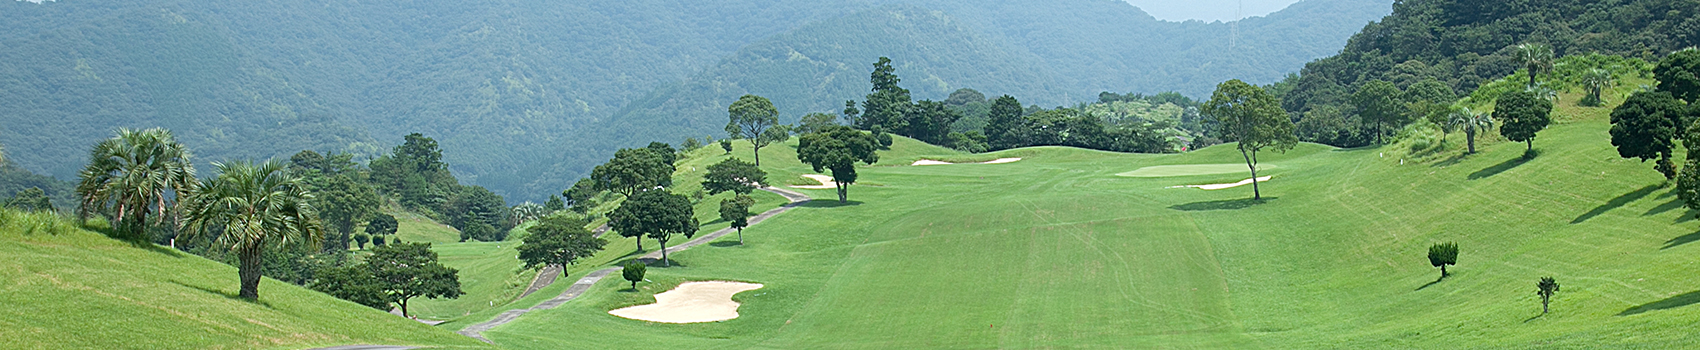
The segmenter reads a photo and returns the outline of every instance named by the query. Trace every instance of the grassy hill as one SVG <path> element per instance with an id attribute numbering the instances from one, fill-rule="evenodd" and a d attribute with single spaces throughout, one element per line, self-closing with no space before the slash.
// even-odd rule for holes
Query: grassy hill
<path id="1" fill-rule="evenodd" d="M 1479 155 L 1405 161 L 1386 149 L 1336 149 L 1308 143 L 1288 153 L 1263 155 L 1274 179 L 1262 185 L 1266 203 L 1249 202 L 1250 187 L 1211 191 L 1170 186 L 1236 182 L 1246 174 L 1135 178 L 1114 175 L 1148 166 L 1241 163 L 1240 154 L 1226 145 L 1180 155 L 1130 155 L 1061 148 L 1022 149 L 975 157 L 1024 157 L 1020 162 L 997 165 L 904 166 L 929 151 L 888 153 L 879 165 L 861 168 L 863 182 L 851 188 L 849 205 L 822 199 L 745 231 L 749 245 L 712 244 L 673 255 L 682 267 L 650 269 L 650 281 L 631 293 L 619 279 L 606 279 L 580 299 L 556 309 L 534 312 L 485 334 L 498 345 L 517 349 L 643 347 L 744 348 L 1459 348 L 1678 348 L 1700 346 L 1689 327 L 1700 318 L 1700 291 L 1693 219 L 1650 165 L 1619 158 L 1608 142 L 1605 108 L 1574 107 L 1575 95 L 1565 95 L 1555 124 L 1535 140 L 1540 157 L 1521 162 L 1522 144 L 1488 141 Z M 708 324 L 655 324 L 609 316 L 607 310 L 653 302 L 652 295 L 696 279 L 761 282 L 767 287 L 738 295 L 740 319 Z M 1451 277 L 1440 281 L 1424 255 L 1429 244 L 1457 241 L 1463 251 Z M 783 177 L 811 172 L 780 146 L 762 162 L 769 172 Z M 1549 314 L 1542 316 L 1534 284 L 1549 275 L 1564 285 Z M 972 160 L 964 155 L 933 149 L 943 159 Z M 808 192 L 817 198 L 834 198 L 825 190 Z"/>
<path id="2" fill-rule="evenodd" d="M 262 281 L 258 303 L 237 299 L 237 268 L 158 246 L 140 247 L 108 238 L 99 233 L 83 230 L 55 216 L 0 211 L 0 267 L 0 280 L 7 281 L 0 288 L 0 302 L 7 306 L 0 314 L 0 342 L 5 348 L 168 349 L 291 349 L 350 344 L 402 344 L 449 348 L 488 348 L 484 344 L 459 335 L 271 279 Z"/>

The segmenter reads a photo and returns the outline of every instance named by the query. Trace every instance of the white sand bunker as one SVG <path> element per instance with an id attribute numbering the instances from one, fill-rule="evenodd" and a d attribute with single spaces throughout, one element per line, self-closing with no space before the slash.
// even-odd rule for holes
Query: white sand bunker
<path id="1" fill-rule="evenodd" d="M 741 305 L 730 298 L 737 293 L 762 288 L 763 284 L 717 281 L 684 283 L 669 291 L 654 295 L 657 302 L 653 304 L 636 306 L 608 311 L 613 315 L 624 318 L 661 323 L 697 323 L 730 320 L 738 317 L 737 309 Z"/>
<path id="2" fill-rule="evenodd" d="M 956 163 L 945 162 L 934 160 L 922 159 L 914 162 L 911 166 L 941 165 L 951 165 Z M 1017 162 L 1023 159 L 1021 158 L 1001 158 L 995 160 L 972 164 L 1000 164 Z"/>
<path id="3" fill-rule="evenodd" d="M 1133 171 L 1116 174 L 1117 176 L 1146 178 L 1173 177 L 1201 175 L 1228 174 L 1248 171 L 1248 167 L 1244 163 L 1238 164 L 1229 163 L 1227 164 L 1199 164 L 1154 166 L 1144 167 Z M 1273 164 L 1258 164 L 1258 170 L 1265 170 L 1278 168 Z"/>
<path id="4" fill-rule="evenodd" d="M 1194 185 L 1178 186 L 1172 186 L 1168 188 L 1197 188 L 1205 190 L 1216 190 L 1232 188 L 1252 184 L 1254 180 L 1252 179 L 1247 179 L 1239 182 L 1227 184 Z M 1262 177 L 1256 178 L 1255 181 L 1260 183 L 1269 181 L 1273 177 L 1271 176 Z"/>
<path id="5" fill-rule="evenodd" d="M 793 185 L 788 187 L 803 189 L 837 189 L 836 185 L 832 176 L 813 174 L 809 174 L 800 176 L 817 181 L 822 185 Z"/>

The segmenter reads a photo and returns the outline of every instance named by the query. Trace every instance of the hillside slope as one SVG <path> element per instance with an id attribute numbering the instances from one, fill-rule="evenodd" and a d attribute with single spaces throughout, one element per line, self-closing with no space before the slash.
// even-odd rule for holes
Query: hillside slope
<path id="1" fill-rule="evenodd" d="M 745 231 L 746 245 L 713 244 L 673 255 L 682 267 L 653 268 L 635 293 L 621 280 L 604 280 L 578 300 L 556 309 L 536 312 L 484 334 L 499 345 L 520 349 L 609 347 L 774 348 L 1680 348 L 1700 346 L 1690 327 L 1700 316 L 1694 221 L 1649 165 L 1618 157 L 1608 142 L 1606 108 L 1575 107 L 1576 95 L 1566 94 L 1556 123 L 1534 142 L 1540 157 L 1521 162 L 1523 144 L 1487 141 L 1480 154 L 1422 162 L 1398 158 L 1392 149 L 1341 150 L 1308 143 L 1284 154 L 1263 154 L 1272 179 L 1261 186 L 1266 203 L 1249 202 L 1250 186 L 1211 191 L 1171 186 L 1231 183 L 1247 177 L 1238 172 L 1144 178 L 1116 175 L 1149 166 L 1240 163 L 1230 144 L 1179 155 L 1130 155 L 1051 147 L 1013 150 L 971 158 L 958 154 L 893 154 L 876 166 L 864 167 L 846 205 L 822 199 Z M 610 316 L 608 310 L 654 302 L 652 296 L 685 281 L 725 280 L 761 283 L 766 287 L 737 295 L 739 318 L 724 322 L 678 325 L 649 323 Z M 1440 280 L 1424 255 L 1431 244 L 1456 241 L 1463 250 L 1451 277 Z M 790 147 L 777 147 L 763 163 L 768 172 L 788 177 L 812 171 L 789 158 Z M 1022 156 L 1018 163 L 991 165 L 903 166 L 920 158 L 969 161 Z M 1548 275 L 1563 284 L 1545 316 L 1534 284 Z M 809 193 L 823 199 L 836 197 L 829 189 Z"/>
<path id="2" fill-rule="evenodd" d="M 7 348 L 39 349 L 291 349 L 350 344 L 399 344 L 459 348 L 488 348 L 485 344 L 445 331 L 296 286 L 269 279 L 262 281 L 258 303 L 236 298 L 237 276 L 235 267 L 157 246 L 139 247 L 106 238 L 98 233 L 78 229 L 56 217 L 0 211 L 0 278 L 0 301 L 8 306 L 0 314 L 0 344 Z"/>

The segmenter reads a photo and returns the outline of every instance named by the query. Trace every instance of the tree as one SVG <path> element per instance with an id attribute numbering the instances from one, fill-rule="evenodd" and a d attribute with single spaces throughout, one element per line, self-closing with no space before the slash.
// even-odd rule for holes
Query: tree
<path id="1" fill-rule="evenodd" d="M 371 236 L 367 234 L 362 233 L 353 235 L 353 239 L 357 244 L 357 248 L 360 250 L 364 250 L 366 244 L 371 240 Z"/>
<path id="2" fill-rule="evenodd" d="M 1457 262 L 1458 250 L 1457 243 L 1450 243 L 1433 244 L 1428 251 L 1428 258 L 1432 266 L 1437 267 L 1441 269 L 1441 278 L 1443 279 L 1450 274 L 1446 271 L 1446 265 L 1455 265 Z"/>
<path id="3" fill-rule="evenodd" d="M 623 278 L 631 283 L 631 289 L 635 291 L 635 284 L 644 280 L 644 276 L 648 267 L 641 262 L 634 260 L 625 264 L 622 268 L 622 274 Z"/>
<path id="4" fill-rule="evenodd" d="M 860 117 L 856 120 L 855 127 L 867 130 L 873 130 L 875 126 L 881 126 L 890 131 L 902 130 L 907 127 L 904 118 L 911 106 L 910 92 L 897 84 L 902 80 L 895 75 L 895 68 L 891 66 L 892 61 L 886 57 L 880 57 L 874 65 L 874 69 L 870 76 L 870 81 L 873 87 L 870 94 L 866 95 Z"/>
<path id="5" fill-rule="evenodd" d="M 510 211 L 512 214 L 511 226 L 517 226 L 526 222 L 538 220 L 550 213 L 543 208 L 545 207 L 531 202 L 527 202 L 513 207 Z"/>
<path id="6" fill-rule="evenodd" d="M 1674 179 L 1677 174 L 1671 159 L 1678 130 L 1688 111 L 1688 107 L 1668 92 L 1638 92 L 1632 95 L 1611 112 L 1611 144 L 1616 147 L 1622 158 L 1640 158 L 1643 162 L 1657 158 L 1656 168 L 1669 180 Z"/>
<path id="7" fill-rule="evenodd" d="M 387 310 L 392 301 L 385 292 L 384 285 L 373 275 L 369 266 L 363 265 L 340 267 L 329 267 L 316 270 L 313 274 L 314 278 L 307 286 L 311 289 L 345 300 L 350 301 L 379 310 Z"/>
<path id="8" fill-rule="evenodd" d="M 740 246 L 744 242 L 741 236 L 741 230 L 749 225 L 748 220 L 751 215 L 749 211 L 755 202 L 753 198 L 743 194 L 739 194 L 733 199 L 725 199 L 721 201 L 719 213 L 721 218 L 731 223 L 731 227 L 737 229 Z"/>
<path id="9" fill-rule="evenodd" d="M 346 250 L 354 228 L 358 223 L 366 221 L 378 213 L 381 200 L 375 189 L 363 182 L 355 180 L 344 174 L 324 178 L 318 183 L 310 184 L 314 196 L 313 207 L 318 210 L 319 216 L 335 235 L 335 244 L 327 244 L 325 249 Z"/>
<path id="10" fill-rule="evenodd" d="M 560 196 L 551 194 L 548 199 L 542 207 L 546 214 L 558 212 L 566 208 L 564 203 Z"/>
<path id="11" fill-rule="evenodd" d="M 1700 50 L 1691 47 L 1670 54 L 1660 61 L 1654 69 L 1654 75 L 1658 82 L 1658 90 L 1668 92 L 1678 98 L 1693 104 L 1700 104 Z"/>
<path id="12" fill-rule="evenodd" d="M 1689 126 L 1683 134 L 1683 144 L 1688 149 L 1687 159 L 1676 180 L 1676 189 L 1677 197 L 1684 202 L 1686 208 L 1694 210 L 1700 210 L 1700 122 Z M 1700 107 L 1694 109 L 1700 112 Z"/>
<path id="13" fill-rule="evenodd" d="M 462 186 L 441 209 L 448 219 L 447 223 L 466 232 L 471 226 L 479 223 L 489 225 L 492 229 L 487 236 L 473 235 L 473 238 L 483 241 L 501 241 L 507 231 L 513 227 L 509 225 L 512 217 L 511 210 L 506 204 L 505 199 L 491 191 L 480 186 Z"/>
<path id="14" fill-rule="evenodd" d="M 1533 87 L 1538 85 L 1536 78 L 1539 74 L 1548 70 L 1552 69 L 1554 62 L 1554 54 L 1553 49 L 1549 46 L 1542 44 L 1525 43 L 1517 46 L 1514 53 L 1516 61 L 1523 65 L 1529 76 L 1529 81 L 1528 86 Z"/>
<path id="15" fill-rule="evenodd" d="M 1475 138 L 1478 133 L 1491 129 L 1493 126 L 1493 119 L 1486 114 L 1474 112 L 1469 107 L 1462 107 L 1452 113 L 1448 123 L 1459 129 L 1463 130 L 1466 134 L 1468 147 L 1467 154 L 1474 154 L 1476 151 L 1475 144 Z"/>
<path id="16" fill-rule="evenodd" d="M 366 260 L 368 267 L 381 286 L 388 298 L 400 308 L 404 317 L 409 316 L 408 304 L 411 299 L 421 297 L 434 299 L 439 298 L 455 299 L 464 294 L 461 288 L 457 269 L 449 268 L 439 263 L 437 253 L 431 250 L 431 243 L 397 243 L 375 248 Z"/>
<path id="17" fill-rule="evenodd" d="M 724 150 L 725 154 L 730 154 L 733 149 L 733 145 L 731 139 L 723 139 L 718 141 L 722 149 Z"/>
<path id="18" fill-rule="evenodd" d="M 365 228 L 365 232 L 371 235 L 380 237 L 394 234 L 398 228 L 398 221 L 390 214 L 379 213 L 370 220 Z"/>
<path id="19" fill-rule="evenodd" d="M 741 194 L 748 194 L 757 188 L 766 186 L 766 172 L 752 164 L 733 158 L 729 158 L 719 163 L 709 166 L 701 186 L 711 195 L 729 191 Z"/>
<path id="20" fill-rule="evenodd" d="M 606 241 L 596 237 L 584 227 L 588 224 L 582 220 L 567 216 L 555 215 L 543 218 L 526 230 L 529 234 L 523 239 L 522 244 L 517 248 L 520 260 L 524 262 L 527 268 L 542 265 L 566 266 L 593 255 L 606 245 Z"/>
<path id="21" fill-rule="evenodd" d="M 1537 294 L 1541 297 L 1543 308 L 1543 315 L 1549 312 L 1549 307 L 1550 299 L 1560 288 L 1560 287 L 1553 277 L 1543 277 L 1537 285 Z"/>
<path id="22" fill-rule="evenodd" d="M 257 288 L 262 276 L 262 254 L 267 243 L 283 246 L 299 240 L 316 245 L 322 240 L 322 228 L 310 203 L 313 198 L 306 190 L 301 178 L 288 171 L 284 162 L 272 161 L 258 164 L 240 161 L 231 163 L 213 163 L 220 173 L 217 177 L 205 180 L 198 191 L 189 196 L 184 212 L 186 230 L 192 234 L 217 234 L 217 244 L 234 250 L 239 259 L 240 297 L 251 300 L 258 300 Z"/>
<path id="23" fill-rule="evenodd" d="M 480 221 L 477 221 L 465 224 L 465 228 L 461 229 L 460 241 L 465 242 L 472 240 L 487 242 L 497 242 L 505 240 L 506 236 L 506 232 L 490 224 Z"/>
<path id="24" fill-rule="evenodd" d="M 170 131 L 156 128 L 144 130 L 120 129 L 115 137 L 99 142 L 91 149 L 89 163 L 80 173 L 76 192 L 81 200 L 78 216 L 86 220 L 90 213 L 109 214 L 115 229 L 132 239 L 144 239 L 148 216 L 156 215 L 158 223 L 163 223 L 176 202 L 174 198 L 183 198 L 194 192 L 197 184 L 189 150 L 175 140 Z"/>
<path id="25" fill-rule="evenodd" d="M 694 209 L 689 199 L 684 196 L 670 193 L 664 190 L 651 190 L 638 193 L 627 199 L 622 205 L 609 215 L 611 228 L 624 235 L 643 235 L 657 240 L 661 244 L 662 259 L 666 267 L 671 265 L 667 259 L 666 242 L 676 234 L 681 234 L 689 238 L 694 236 L 698 229 L 699 223 L 694 216 Z"/>
<path id="26" fill-rule="evenodd" d="M 1375 126 L 1375 140 L 1377 144 L 1383 144 L 1387 125 L 1392 124 L 1396 127 L 1404 121 L 1404 110 L 1397 99 L 1401 93 L 1396 86 L 1389 82 L 1377 80 L 1367 83 L 1351 96 L 1352 104 L 1357 108 L 1359 116 L 1365 121 Z"/>
<path id="27" fill-rule="evenodd" d="M 1257 177 L 1257 152 L 1266 149 L 1283 152 L 1296 146 L 1297 139 L 1294 133 L 1294 126 L 1278 100 L 1264 90 L 1236 79 L 1220 84 L 1210 100 L 1201 108 L 1204 113 L 1213 117 L 1218 123 L 1218 132 L 1223 140 L 1238 142 L 1237 146 L 1250 169 L 1254 191 L 1254 200 L 1261 200 Z"/>
<path id="28" fill-rule="evenodd" d="M 49 197 L 47 197 L 44 191 L 38 187 L 31 187 L 17 192 L 14 197 L 6 202 L 4 207 L 13 208 L 25 211 L 36 212 L 52 212 L 56 211 Z"/>
<path id="29" fill-rule="evenodd" d="M 769 128 L 779 125 L 777 118 L 778 112 L 771 102 L 766 98 L 754 95 L 744 95 L 728 107 L 729 121 L 725 129 L 733 139 L 741 138 L 749 140 L 754 150 L 755 164 L 759 165 L 759 150 L 769 144 L 772 140 L 766 134 Z"/>
<path id="30" fill-rule="evenodd" d="M 962 117 L 960 114 L 950 109 L 944 103 L 927 100 L 922 100 L 907 109 L 903 115 L 904 121 L 899 128 L 893 130 L 895 133 L 914 138 L 927 143 L 937 145 L 946 145 L 949 140 L 950 126 Z"/>
<path id="31" fill-rule="evenodd" d="M 1553 105 L 1551 101 L 1539 98 L 1532 93 L 1521 91 L 1513 91 L 1501 95 L 1497 102 L 1493 116 L 1501 122 L 1501 134 L 1509 140 L 1516 142 L 1526 142 L 1528 146 L 1526 156 L 1532 155 L 1532 141 L 1538 132 L 1547 127 L 1550 122 L 1550 115 Z"/>
<path id="32" fill-rule="evenodd" d="M 803 136 L 799 142 L 798 159 L 803 162 L 812 166 L 815 172 L 831 170 L 841 203 L 847 202 L 847 187 L 858 179 L 854 164 L 859 161 L 870 165 L 878 161 L 877 150 L 880 142 L 871 135 L 846 127 L 831 127 L 824 131 Z"/>
<path id="33" fill-rule="evenodd" d="M 836 120 L 837 116 L 830 113 L 809 113 L 801 118 L 796 128 L 792 132 L 797 135 L 802 135 L 816 132 L 830 126 L 838 125 Z"/>
<path id="34" fill-rule="evenodd" d="M 652 142 L 645 148 L 650 150 L 662 158 L 663 162 L 671 166 L 671 165 L 675 164 L 678 158 L 678 150 L 668 144 L 660 142 Z"/>
<path id="35" fill-rule="evenodd" d="M 380 246 L 385 246 L 386 242 L 385 236 L 378 236 L 374 235 L 376 236 L 371 236 L 371 242 L 375 247 Z"/>
<path id="36" fill-rule="evenodd" d="M 597 190 L 606 190 L 622 194 L 628 197 L 639 191 L 671 186 L 671 176 L 675 169 L 673 165 L 653 150 L 641 148 L 639 149 L 622 149 L 616 152 L 615 157 L 605 164 L 595 167 L 590 176 Z"/>
<path id="37" fill-rule="evenodd" d="M 1583 73 L 1580 83 L 1589 94 L 1581 101 L 1583 105 L 1592 106 L 1599 106 L 1603 104 L 1602 94 L 1604 90 L 1612 88 L 1616 82 L 1616 78 L 1612 72 L 1606 69 L 1594 68 Z"/>
<path id="38" fill-rule="evenodd" d="M 988 146 L 992 150 L 1001 150 L 1022 147 L 1028 144 L 1021 129 L 1024 124 L 1022 119 L 1023 113 L 1023 108 L 1018 100 L 1008 95 L 1004 95 L 994 100 L 988 116 L 988 123 L 985 128 Z"/>
<path id="39" fill-rule="evenodd" d="M 598 188 L 597 182 L 589 178 L 579 179 L 570 189 L 563 191 L 562 195 L 565 199 L 565 205 L 575 212 L 582 214 L 586 213 L 590 208 L 596 206 L 593 200 L 602 190 Z"/>

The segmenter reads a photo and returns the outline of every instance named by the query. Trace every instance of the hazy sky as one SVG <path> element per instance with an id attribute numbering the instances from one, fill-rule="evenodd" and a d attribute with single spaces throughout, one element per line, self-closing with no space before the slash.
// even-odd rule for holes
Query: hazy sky
<path id="1" fill-rule="evenodd" d="M 1140 8 L 1160 20 L 1175 21 L 1182 21 L 1194 19 L 1208 22 L 1217 20 L 1228 21 L 1235 20 L 1235 12 L 1239 10 L 1240 18 L 1265 15 L 1285 8 L 1299 0 L 1124 0 Z"/>

